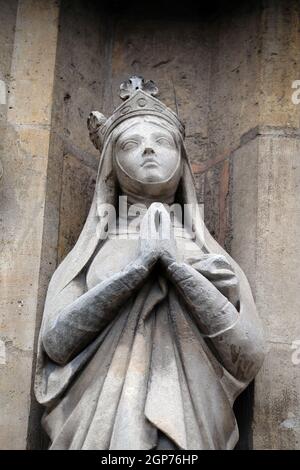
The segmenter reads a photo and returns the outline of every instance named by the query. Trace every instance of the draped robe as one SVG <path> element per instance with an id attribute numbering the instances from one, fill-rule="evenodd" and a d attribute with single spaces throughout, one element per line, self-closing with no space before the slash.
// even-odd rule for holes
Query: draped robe
<path id="1" fill-rule="evenodd" d="M 182 449 L 233 449 L 238 439 L 238 430 L 232 407 L 235 399 L 253 378 L 261 365 L 263 354 L 263 341 L 259 319 L 241 305 L 239 280 L 231 264 L 220 254 L 203 253 L 199 247 L 183 233 L 176 238 L 180 258 L 165 271 L 157 266 L 151 271 L 131 263 L 135 256 L 136 244 L 117 239 L 106 241 L 88 268 L 80 272 L 72 282 L 53 298 L 42 326 L 36 383 L 37 399 L 47 407 L 43 420 L 43 424 L 51 440 L 51 449 L 145 449 L 160 448 L 160 436 L 166 436 L 171 447 Z M 84 312 L 79 316 L 70 315 L 61 319 L 58 314 L 95 286 L 102 284 L 105 288 L 103 292 L 103 304 L 108 303 L 110 313 L 100 313 L 107 319 L 96 327 L 86 317 Z M 61 345 L 72 333 L 91 335 L 92 340 L 79 349 L 56 360 L 56 350 L 60 355 Z M 208 314 L 203 318 L 198 300 L 201 296 L 200 274 L 210 282 L 216 299 L 207 306 Z M 56 336 L 48 338 L 48 332 L 53 332 Z M 124 301 L 114 300 L 123 295 Z"/>
<path id="2" fill-rule="evenodd" d="M 75 246 L 55 271 L 49 284 L 38 344 L 35 384 L 35 394 L 38 402 L 46 407 L 42 423 L 51 440 L 51 449 L 145 449 L 169 447 L 184 449 L 233 449 L 238 439 L 238 430 L 232 407 L 234 400 L 254 377 L 262 364 L 264 353 L 264 336 L 248 282 L 241 268 L 210 235 L 200 215 L 191 168 L 182 142 L 183 173 L 180 185 L 181 204 L 186 205 L 185 218 L 188 227 L 195 227 L 195 241 L 183 232 L 176 237 L 179 258 L 166 269 L 157 266 L 151 271 L 135 262 L 137 245 L 129 240 L 102 240 L 107 221 L 103 216 L 102 207 L 116 207 L 117 187 L 112 164 L 112 133 L 105 142 L 100 159 L 95 193 L 87 220 Z M 95 290 L 97 294 L 91 303 L 86 302 Z"/>

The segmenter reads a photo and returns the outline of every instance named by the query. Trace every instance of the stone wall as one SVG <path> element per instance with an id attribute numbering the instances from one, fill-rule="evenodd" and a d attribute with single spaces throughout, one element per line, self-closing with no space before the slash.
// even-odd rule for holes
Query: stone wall
<path id="1" fill-rule="evenodd" d="M 39 303 L 37 309 L 37 322 L 35 344 L 43 311 L 45 295 L 53 271 L 74 245 L 81 230 L 89 210 L 96 178 L 99 155 L 89 140 L 86 121 L 91 110 L 101 106 L 107 71 L 106 17 L 102 15 L 96 2 L 70 1 L 61 2 L 59 21 L 53 91 L 51 133 L 48 162 L 47 183 L 45 194 L 45 207 L 39 288 Z M 27 448 L 45 447 L 47 443 L 40 426 L 40 421 L 42 410 L 32 394 L 28 432 Z"/>
<path id="2" fill-rule="evenodd" d="M 3 176 L 0 183 L 1 199 L 1 263 L 0 267 L 1 289 L 0 300 L 1 320 L 1 343 L 3 351 L 3 358 L 1 362 L 1 384 L 0 403 L 1 413 L 0 448 L 26 448 L 30 400 L 31 378 L 34 353 L 34 338 L 36 329 L 39 282 L 45 201 L 51 123 L 52 99 L 57 37 L 58 6 L 55 1 L 41 2 L 37 0 L 22 0 L 18 2 L 1 2 L 1 17 L 3 11 L 8 15 L 4 18 L 3 39 L 4 53 L 1 64 L 6 90 L 6 101 L 3 105 L 1 127 L 1 158 L 3 165 Z M 45 44 L 47 44 L 47 54 L 45 54 Z"/>
<path id="3" fill-rule="evenodd" d="M 209 138 L 210 158 L 206 164 L 210 168 L 206 173 L 204 201 L 206 221 L 218 240 L 228 249 L 244 270 L 250 282 L 258 310 L 264 323 L 267 343 L 267 356 L 263 367 L 255 381 L 254 389 L 247 391 L 238 404 L 241 417 L 249 418 L 249 410 L 252 400 L 253 412 L 250 430 L 245 422 L 240 422 L 245 432 L 242 444 L 257 449 L 280 449 L 299 448 L 300 431 L 299 394 L 300 368 L 292 361 L 293 343 L 300 339 L 299 307 L 299 271 L 297 267 L 300 254 L 297 241 L 300 233 L 299 205 L 297 196 L 299 181 L 298 151 L 300 108 L 292 102 L 292 82 L 300 76 L 300 63 L 297 52 L 300 42 L 299 29 L 300 11 L 298 1 L 271 1 L 242 4 L 220 14 L 214 23 L 213 30 L 210 88 Z"/>
<path id="4" fill-rule="evenodd" d="M 256 83 L 259 99 L 257 125 L 242 136 L 240 146 L 233 155 L 232 225 L 233 231 L 232 252 L 244 267 L 251 282 L 257 306 L 265 326 L 268 352 L 264 365 L 255 382 L 253 428 L 253 447 L 260 449 L 297 449 L 300 443 L 300 417 L 299 413 L 300 389 L 300 366 L 292 360 L 293 344 L 300 339 L 299 305 L 299 289 L 300 273 L 298 266 L 300 255 L 298 243 L 300 232 L 300 208 L 298 194 L 300 178 L 299 157 L 299 136 L 300 108 L 292 102 L 292 82 L 300 77 L 300 63 L 297 53 L 300 42 L 299 27 L 300 11 L 298 2 L 265 2 L 260 18 L 261 53 Z"/>

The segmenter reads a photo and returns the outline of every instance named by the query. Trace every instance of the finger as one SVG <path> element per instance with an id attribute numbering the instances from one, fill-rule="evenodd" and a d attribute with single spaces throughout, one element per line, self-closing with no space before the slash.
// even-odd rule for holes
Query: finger
<path id="1" fill-rule="evenodd" d="M 154 239 L 158 238 L 158 229 L 156 225 L 156 218 L 157 218 L 156 214 L 157 210 L 153 204 L 152 204 L 147 211 L 141 222 L 141 237 L 144 239 Z"/>
<path id="2" fill-rule="evenodd" d="M 156 239 L 160 238 L 159 237 L 160 228 L 161 224 L 161 211 L 163 207 L 162 203 L 157 202 L 153 203 L 152 203 L 148 210 L 149 220 L 149 226 L 150 234 L 151 238 Z"/>
<path id="3" fill-rule="evenodd" d="M 170 240 L 174 238 L 174 234 L 173 227 L 170 216 L 168 211 L 167 211 L 164 206 L 160 213 L 160 222 L 161 220 L 160 228 L 160 236 L 163 240 L 164 239 Z"/>

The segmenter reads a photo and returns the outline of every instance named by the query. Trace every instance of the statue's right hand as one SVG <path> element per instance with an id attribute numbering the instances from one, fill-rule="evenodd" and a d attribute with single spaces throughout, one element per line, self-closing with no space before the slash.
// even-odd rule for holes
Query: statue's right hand
<path id="1" fill-rule="evenodd" d="M 148 209 L 146 213 L 141 222 L 140 228 L 139 247 L 139 256 L 143 263 L 147 268 L 151 268 L 155 264 L 158 259 L 160 255 L 159 240 L 159 203 L 153 203 Z"/>

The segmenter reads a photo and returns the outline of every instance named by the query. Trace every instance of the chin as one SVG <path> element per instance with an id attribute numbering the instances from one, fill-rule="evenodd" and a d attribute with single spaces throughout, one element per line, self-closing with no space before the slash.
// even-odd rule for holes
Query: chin
<path id="1" fill-rule="evenodd" d="M 162 177 L 161 171 L 157 168 L 148 168 L 147 171 L 143 172 L 143 174 L 141 174 L 139 180 L 145 183 L 159 183 L 164 180 L 163 175 Z"/>

